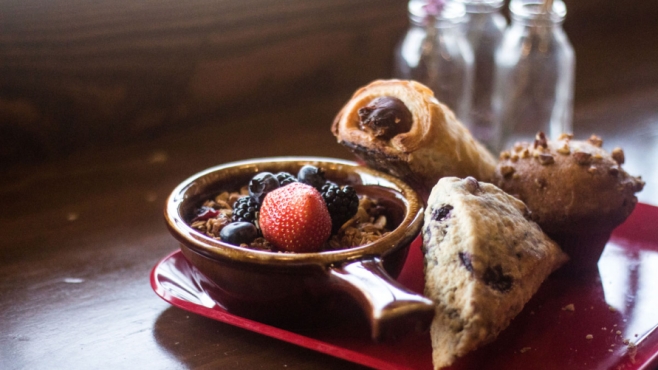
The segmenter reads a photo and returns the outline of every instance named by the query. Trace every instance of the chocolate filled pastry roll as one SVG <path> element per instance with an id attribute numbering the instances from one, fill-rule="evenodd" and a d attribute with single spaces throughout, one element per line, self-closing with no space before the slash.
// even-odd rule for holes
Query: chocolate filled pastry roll
<path id="1" fill-rule="evenodd" d="M 369 166 L 389 173 L 404 180 L 421 192 L 427 195 L 440 178 L 447 176 L 465 177 L 470 176 L 482 181 L 490 181 L 495 170 L 496 162 L 492 155 L 484 148 L 456 118 L 452 111 L 435 98 L 432 90 L 421 84 L 414 81 L 396 80 L 378 80 L 358 90 L 337 115 L 332 126 L 332 131 L 339 143 L 347 147 Z"/>

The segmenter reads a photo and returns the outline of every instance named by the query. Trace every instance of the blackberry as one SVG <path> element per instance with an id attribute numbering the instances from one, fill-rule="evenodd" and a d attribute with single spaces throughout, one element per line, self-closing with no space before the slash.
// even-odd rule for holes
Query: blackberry
<path id="1" fill-rule="evenodd" d="M 266 195 L 273 190 L 279 188 L 279 183 L 276 177 L 272 173 L 268 172 L 261 172 L 256 175 L 252 178 L 248 184 L 248 191 L 251 197 L 259 204 L 261 204 Z"/>
<path id="2" fill-rule="evenodd" d="M 355 190 L 350 186 L 345 186 L 341 189 L 337 184 L 325 184 L 321 189 L 321 193 L 329 211 L 332 222 L 332 233 L 336 233 L 344 223 L 354 216 L 357 212 L 359 204 L 359 199 Z"/>
<path id="3" fill-rule="evenodd" d="M 289 184 L 293 182 L 297 182 L 298 181 L 296 177 L 291 174 L 287 172 L 280 172 L 275 175 L 276 178 L 279 182 L 280 186 L 284 186 Z"/>
<path id="4" fill-rule="evenodd" d="M 232 222 L 249 222 L 253 224 L 255 223 L 259 206 L 257 202 L 252 198 L 248 196 L 245 196 L 237 199 L 233 206 Z"/>
<path id="5" fill-rule="evenodd" d="M 326 184 L 326 181 L 324 171 L 320 168 L 310 165 L 304 165 L 299 171 L 297 177 L 298 181 L 309 185 L 319 190 Z"/>

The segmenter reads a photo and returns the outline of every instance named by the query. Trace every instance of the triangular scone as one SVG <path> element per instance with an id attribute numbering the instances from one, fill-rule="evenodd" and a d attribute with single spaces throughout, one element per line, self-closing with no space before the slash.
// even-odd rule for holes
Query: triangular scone
<path id="1" fill-rule="evenodd" d="M 548 275 L 566 261 L 567 257 L 554 242 L 545 235 L 536 223 L 531 221 L 525 204 L 491 184 L 479 182 L 473 178 L 459 179 L 454 177 L 442 178 L 432 190 L 425 213 L 425 222 L 423 228 L 423 248 L 425 264 L 425 295 L 437 303 L 436 314 L 431 329 L 434 369 L 451 365 L 455 359 L 495 339 L 498 335 L 522 309 Z"/>

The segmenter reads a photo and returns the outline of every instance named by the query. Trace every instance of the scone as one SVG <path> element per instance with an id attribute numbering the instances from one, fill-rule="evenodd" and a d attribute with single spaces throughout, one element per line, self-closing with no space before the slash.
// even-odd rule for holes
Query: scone
<path id="1" fill-rule="evenodd" d="M 495 159 L 470 133 L 456 118 L 451 110 L 436 99 L 432 91 L 424 85 L 413 81 L 395 80 L 378 80 L 358 90 L 337 115 L 332 126 L 332 131 L 339 143 L 349 148 L 369 166 L 389 173 L 408 182 L 410 185 L 426 195 L 441 177 L 448 176 L 466 177 L 471 176 L 484 181 L 490 181 L 496 165 Z"/>
<path id="2" fill-rule="evenodd" d="M 436 313 L 431 328 L 434 368 L 439 369 L 450 365 L 457 358 L 495 339 L 498 335 L 522 309 L 548 275 L 565 262 L 568 258 L 553 241 L 544 234 L 536 223 L 529 220 L 526 206 L 520 201 L 491 184 L 479 182 L 473 178 L 460 179 L 449 177 L 440 180 L 431 193 L 425 215 L 425 221 L 422 232 L 425 267 L 425 295 L 436 303 Z"/>
<path id="3" fill-rule="evenodd" d="M 563 135 L 556 141 L 548 141 L 543 133 L 539 133 L 533 143 L 519 143 L 510 150 L 501 153 L 500 162 L 497 167 L 494 181 L 501 189 L 525 202 L 531 212 L 533 218 L 549 236 L 555 240 L 571 258 L 568 270 L 581 271 L 596 270 L 596 263 L 613 229 L 624 221 L 633 210 L 637 202 L 635 193 L 643 189 L 644 183 L 641 178 L 631 176 L 623 170 L 624 156 L 622 149 L 616 148 L 609 154 L 602 147 L 602 139 L 593 135 L 586 141 L 572 140 L 572 135 Z"/>

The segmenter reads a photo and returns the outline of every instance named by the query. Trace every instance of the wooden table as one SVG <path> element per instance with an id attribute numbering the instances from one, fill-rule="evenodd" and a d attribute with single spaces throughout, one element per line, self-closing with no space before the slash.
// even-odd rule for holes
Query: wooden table
<path id="1" fill-rule="evenodd" d="M 165 198 L 180 181 L 202 169 L 232 160 L 276 155 L 310 155 L 351 158 L 351 153 L 336 144 L 328 129 L 335 114 L 350 95 L 355 86 L 326 95 L 280 103 L 261 109 L 219 116 L 206 116 L 203 122 L 119 146 L 91 146 L 55 160 L 11 167 L 0 174 L 0 369 L 103 369 L 107 368 L 172 369 L 180 368 L 227 369 L 351 369 L 359 366 L 173 308 L 155 295 L 149 285 L 149 271 L 162 257 L 177 249 L 177 244 L 165 229 L 162 213 Z M 617 53 L 604 48 L 602 43 L 579 49 L 579 85 L 575 115 L 576 137 L 584 138 L 595 132 L 605 139 L 604 147 L 610 149 L 618 145 L 625 149 L 627 162 L 624 167 L 632 174 L 641 174 L 648 184 L 638 199 L 658 206 L 658 68 L 654 60 L 637 51 L 633 60 L 608 59 Z M 637 45 L 654 45 L 648 52 L 655 54 L 655 43 L 636 37 L 634 45 L 618 41 L 619 50 L 639 50 Z M 597 78 L 597 72 L 612 77 L 606 83 Z"/>
<path id="2" fill-rule="evenodd" d="M 0 369 L 75 368 L 258 368 L 262 369 L 299 368 L 331 369 L 358 367 L 339 360 L 170 307 L 150 290 L 148 272 L 160 258 L 177 249 L 177 244 L 166 231 L 162 216 L 163 201 L 175 185 L 197 171 L 224 162 L 252 157 L 283 155 L 314 155 L 350 158 L 350 153 L 337 145 L 329 131 L 330 120 L 344 98 L 303 104 L 245 117 L 231 117 L 226 124 L 170 134 L 149 142 L 125 147 L 88 151 L 57 162 L 19 168 L 5 175 L 0 192 L 2 235 L 0 244 Z M 658 153 L 658 92 L 649 89 L 595 101 L 578 107 L 576 114 L 576 133 L 598 132 L 606 139 L 605 146 L 623 145 L 627 154 L 626 168 L 634 174 L 642 174 L 647 181 L 646 189 L 639 195 L 642 201 L 658 205 L 658 178 L 654 168 Z M 623 118 L 624 126 L 616 124 Z"/>

